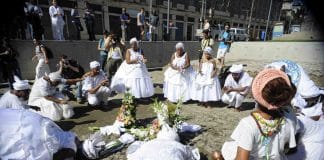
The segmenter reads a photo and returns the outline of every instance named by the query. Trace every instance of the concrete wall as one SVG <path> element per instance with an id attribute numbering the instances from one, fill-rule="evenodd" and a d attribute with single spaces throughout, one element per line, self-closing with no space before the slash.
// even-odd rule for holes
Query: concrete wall
<path id="1" fill-rule="evenodd" d="M 324 42 L 236 42 L 232 45 L 230 53 L 226 56 L 226 64 L 229 65 L 233 63 L 244 63 L 248 64 L 247 70 L 257 70 L 265 64 L 274 61 L 282 59 L 290 59 L 300 64 L 309 72 L 314 72 L 319 75 L 322 76 L 324 72 Z M 97 50 L 97 42 L 79 41 L 47 41 L 42 42 L 54 52 L 54 59 L 50 59 L 50 67 L 52 71 L 57 70 L 56 65 L 58 62 L 58 56 L 61 54 L 65 54 L 75 59 L 87 70 L 89 69 L 89 62 L 95 60 L 99 60 L 99 53 Z M 174 46 L 178 42 L 167 41 L 169 42 L 141 42 L 140 45 L 143 49 L 144 53 L 148 60 L 147 66 L 150 68 L 161 67 L 165 65 L 169 62 L 171 55 L 175 50 Z M 20 55 L 18 59 L 22 73 L 23 78 L 34 79 L 36 62 L 32 62 L 31 59 L 34 53 L 34 46 L 31 41 L 12 41 L 12 46 L 18 51 Z M 188 51 L 191 59 L 197 59 L 198 56 L 199 42 L 184 42 L 186 50 Z"/>
<path id="2" fill-rule="evenodd" d="M 49 61 L 51 71 L 54 71 L 58 69 L 56 66 L 59 60 L 59 55 L 63 54 L 67 55 L 78 61 L 84 68 L 85 70 L 89 70 L 89 62 L 95 60 L 99 61 L 99 53 L 97 49 L 98 42 L 80 41 L 44 41 L 43 44 L 50 48 L 54 54 L 54 58 Z M 167 41 L 169 42 L 141 42 L 140 45 L 144 52 L 145 57 L 148 59 L 147 66 L 150 68 L 161 67 L 167 64 L 170 60 L 171 54 L 175 52 L 175 44 L 178 42 Z M 37 61 L 32 62 L 31 59 L 34 53 L 34 46 L 32 41 L 28 41 L 13 40 L 11 43 L 13 47 L 18 51 L 19 55 L 18 59 L 23 77 L 30 79 L 34 79 L 35 73 L 35 68 L 37 64 Z M 198 42 L 189 41 L 187 42 L 183 42 L 187 51 L 190 51 L 190 58 L 196 59 L 198 56 L 197 52 L 200 46 Z M 126 47 L 129 47 L 128 43 Z"/>

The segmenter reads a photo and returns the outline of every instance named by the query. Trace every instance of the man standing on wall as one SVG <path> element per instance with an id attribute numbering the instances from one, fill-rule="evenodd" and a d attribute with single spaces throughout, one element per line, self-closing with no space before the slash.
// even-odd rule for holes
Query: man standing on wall
<path id="1" fill-rule="evenodd" d="M 150 36 L 149 41 L 156 41 L 157 39 L 157 30 L 159 23 L 159 17 L 155 9 L 152 14 L 151 12 L 151 14 L 149 18 L 149 30 Z"/>
<path id="2" fill-rule="evenodd" d="M 220 33 L 218 38 L 219 44 L 217 55 L 217 58 L 218 62 L 220 65 L 219 69 L 221 70 L 224 66 L 225 56 L 227 52 L 228 54 L 232 41 L 233 43 L 234 37 L 234 35 L 229 31 L 230 27 L 229 23 L 225 23 L 225 30 Z"/>
<path id="3" fill-rule="evenodd" d="M 139 39 L 142 40 L 143 40 L 143 38 L 145 31 L 144 32 L 145 17 L 144 8 L 141 8 L 139 13 L 137 15 L 137 26 L 139 27 L 140 33 Z"/>
<path id="4" fill-rule="evenodd" d="M 122 15 L 120 17 L 121 24 L 122 34 L 122 41 L 125 41 L 127 36 L 127 31 L 126 33 L 127 25 L 128 23 L 129 25 L 130 21 L 130 16 L 127 12 L 126 14 L 126 8 L 122 8 Z"/>

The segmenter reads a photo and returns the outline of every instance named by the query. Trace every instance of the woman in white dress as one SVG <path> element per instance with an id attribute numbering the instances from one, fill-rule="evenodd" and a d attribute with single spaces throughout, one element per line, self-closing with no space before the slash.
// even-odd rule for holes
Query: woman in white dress
<path id="1" fill-rule="evenodd" d="M 46 53 L 45 46 L 41 44 L 39 40 L 35 39 L 34 39 L 35 49 L 35 54 L 32 59 L 33 61 L 36 57 L 38 59 L 38 63 L 36 67 L 36 73 L 35 80 L 36 80 L 44 76 L 46 72 L 48 75 L 50 72 L 49 66 L 48 63 L 48 56 L 47 58 Z"/>
<path id="2" fill-rule="evenodd" d="M 194 71 L 191 65 L 190 66 L 190 61 L 188 53 L 184 51 L 184 47 L 183 43 L 180 42 L 176 44 L 176 52 L 172 55 L 170 63 L 170 67 L 165 71 L 164 76 L 164 83 L 163 90 L 165 99 L 166 98 L 171 102 L 176 102 L 180 100 L 183 102 L 189 101 L 191 97 L 190 93 L 190 89 L 192 81 L 194 75 Z"/>
<path id="3" fill-rule="evenodd" d="M 154 89 L 153 84 L 145 64 L 147 60 L 144 57 L 142 49 L 139 46 L 138 42 L 136 38 L 132 38 L 130 41 L 131 48 L 126 51 L 126 54 L 124 62 L 121 65 L 112 79 L 111 85 L 111 89 L 118 92 L 119 93 L 124 93 L 126 90 L 126 88 L 129 88 L 130 93 L 136 98 L 144 98 L 151 97 L 154 93 Z"/>
<path id="4" fill-rule="evenodd" d="M 221 88 L 216 69 L 216 63 L 212 56 L 211 57 L 212 52 L 212 48 L 210 47 L 206 47 L 203 52 L 203 56 L 201 61 L 199 64 L 199 69 L 193 82 L 193 86 L 191 87 L 192 91 L 191 99 L 199 101 L 198 105 L 202 105 L 206 107 L 208 107 L 208 102 L 211 101 L 219 101 L 221 98 Z"/>

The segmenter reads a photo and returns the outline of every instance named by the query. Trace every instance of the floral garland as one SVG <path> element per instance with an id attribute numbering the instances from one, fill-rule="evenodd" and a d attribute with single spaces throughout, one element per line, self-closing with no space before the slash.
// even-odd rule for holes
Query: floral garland
<path id="1" fill-rule="evenodd" d="M 127 128 L 129 128 L 135 124 L 136 120 L 136 107 L 134 103 L 134 96 L 128 91 L 127 90 L 122 101 L 122 105 L 119 110 L 116 120 L 117 120 L 124 123 L 124 127 Z"/>

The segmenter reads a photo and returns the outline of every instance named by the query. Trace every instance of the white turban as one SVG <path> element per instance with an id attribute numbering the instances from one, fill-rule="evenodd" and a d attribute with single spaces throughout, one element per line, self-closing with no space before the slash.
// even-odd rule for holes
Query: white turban
<path id="1" fill-rule="evenodd" d="M 92 61 L 91 63 L 90 61 L 90 69 L 94 69 L 95 68 L 100 67 L 100 63 L 96 61 Z"/>
<path id="2" fill-rule="evenodd" d="M 213 51 L 211 47 L 207 47 L 202 51 L 209 53 L 207 54 L 212 54 Z"/>
<path id="3" fill-rule="evenodd" d="M 233 64 L 229 70 L 231 73 L 241 73 L 243 70 L 243 65 L 241 64 L 235 65 L 237 64 Z"/>
<path id="4" fill-rule="evenodd" d="M 28 80 L 20 80 L 20 78 L 15 75 L 14 76 L 15 83 L 14 81 L 13 86 L 14 90 L 18 90 L 17 91 L 21 90 L 25 90 L 29 89 L 29 87 Z"/>
<path id="5" fill-rule="evenodd" d="M 56 72 L 54 72 L 50 73 L 48 77 L 49 77 L 51 81 L 61 81 L 62 78 L 60 72 L 58 71 Z"/>
<path id="6" fill-rule="evenodd" d="M 181 48 L 184 49 L 184 44 L 182 42 L 178 42 L 175 47 L 177 49 Z"/>
<path id="7" fill-rule="evenodd" d="M 138 45 L 138 41 L 136 37 L 135 37 L 131 39 L 130 40 L 130 45 L 131 45 L 136 42 L 137 46 Z"/>
<path id="8" fill-rule="evenodd" d="M 305 116 L 309 117 L 318 116 L 323 114 L 322 107 L 322 105 L 323 101 L 322 103 L 318 103 L 313 106 L 309 107 L 301 108 L 301 111 L 304 115 L 305 113 Z"/>
<path id="9" fill-rule="evenodd" d="M 310 98 L 315 97 L 321 94 L 319 89 L 312 80 L 308 80 L 310 81 L 305 82 L 300 85 L 300 90 L 303 91 L 298 93 L 300 94 L 302 98 Z"/>

